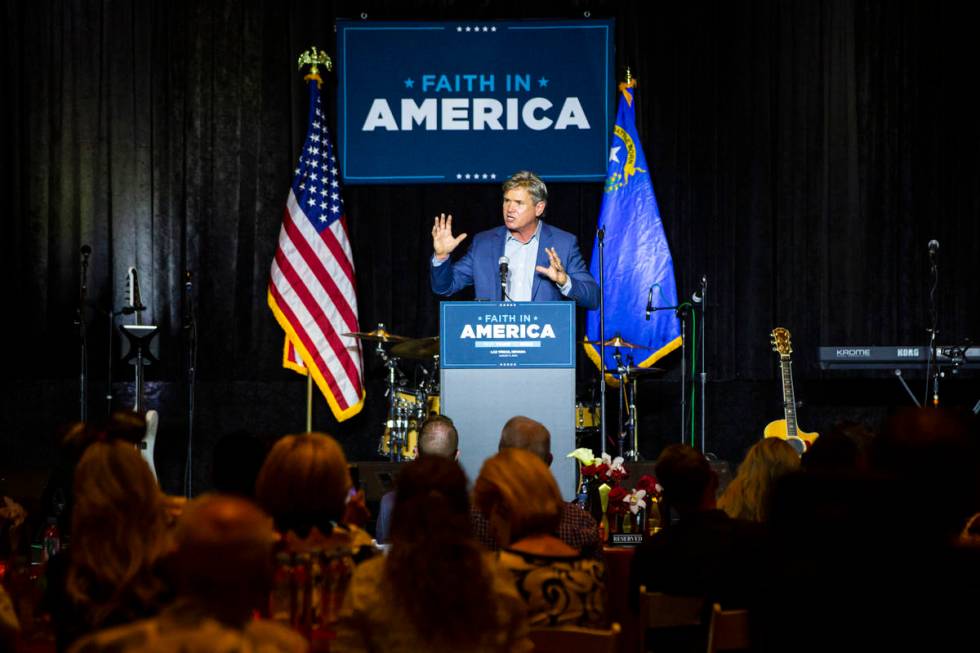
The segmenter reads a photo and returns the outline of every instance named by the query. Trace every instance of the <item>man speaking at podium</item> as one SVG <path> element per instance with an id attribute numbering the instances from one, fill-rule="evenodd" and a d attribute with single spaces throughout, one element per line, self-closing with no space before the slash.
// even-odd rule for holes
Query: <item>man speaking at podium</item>
<path id="1" fill-rule="evenodd" d="M 524 171 L 513 174 L 503 185 L 503 225 L 477 234 L 466 254 L 453 264 L 449 256 L 468 234 L 452 235 L 452 215 L 441 214 L 435 218 L 432 232 L 434 253 L 430 272 L 432 291 L 439 295 L 449 296 L 473 284 L 476 299 L 512 301 L 556 301 L 567 297 L 583 308 L 593 310 L 599 307 L 599 289 L 582 258 L 574 235 L 540 221 L 547 202 L 547 188 L 541 179 L 531 172 Z"/>

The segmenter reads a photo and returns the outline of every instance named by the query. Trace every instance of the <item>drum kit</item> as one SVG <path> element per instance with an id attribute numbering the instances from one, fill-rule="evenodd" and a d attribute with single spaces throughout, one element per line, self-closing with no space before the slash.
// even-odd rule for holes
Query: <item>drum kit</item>
<path id="1" fill-rule="evenodd" d="M 417 455 L 418 434 L 423 422 L 429 417 L 440 413 L 438 372 L 439 358 L 439 337 L 431 337 L 415 339 L 386 332 L 383 324 L 378 324 L 378 328 L 369 332 L 351 332 L 343 335 L 357 338 L 362 341 L 376 343 L 375 352 L 382 361 L 387 372 L 386 393 L 388 400 L 388 411 L 384 431 L 379 442 L 378 453 L 392 461 L 413 460 Z M 408 382 L 400 369 L 400 363 L 404 358 L 416 362 L 415 375 L 413 383 Z"/>
<path id="2" fill-rule="evenodd" d="M 380 439 L 378 453 L 392 461 L 413 460 L 417 455 L 418 435 L 423 423 L 430 416 L 440 414 L 439 359 L 439 337 L 414 338 L 393 334 L 385 330 L 383 323 L 374 330 L 367 332 L 354 332 L 343 334 L 363 341 L 377 343 L 374 351 L 383 363 L 387 373 L 386 388 L 388 408 L 384 431 Z M 632 351 L 648 348 L 628 342 L 617 336 L 605 342 L 605 347 L 611 350 L 618 367 L 607 369 L 606 373 L 618 382 L 619 414 L 619 446 L 627 459 L 638 460 L 637 423 L 637 381 L 661 375 L 665 371 L 660 368 L 635 366 Z M 576 402 L 575 411 L 576 440 L 599 433 L 601 422 L 599 402 Z M 415 361 L 415 378 L 410 383 L 399 368 L 403 360 Z M 586 342 L 598 347 L 602 342 Z M 624 452 L 626 442 L 630 447 Z"/>

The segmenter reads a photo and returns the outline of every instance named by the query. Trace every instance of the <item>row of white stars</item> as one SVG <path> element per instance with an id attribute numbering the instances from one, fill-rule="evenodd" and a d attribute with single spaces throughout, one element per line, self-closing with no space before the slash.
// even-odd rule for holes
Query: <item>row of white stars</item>
<path id="1" fill-rule="evenodd" d="M 457 32 L 484 32 L 482 33 L 491 32 L 496 32 L 497 28 L 494 26 L 490 27 L 486 26 L 477 26 L 473 27 L 469 26 L 457 26 Z"/>
<path id="2" fill-rule="evenodd" d="M 466 180 L 475 179 L 496 179 L 496 173 L 464 173 L 457 173 L 456 179 L 468 179 Z"/>

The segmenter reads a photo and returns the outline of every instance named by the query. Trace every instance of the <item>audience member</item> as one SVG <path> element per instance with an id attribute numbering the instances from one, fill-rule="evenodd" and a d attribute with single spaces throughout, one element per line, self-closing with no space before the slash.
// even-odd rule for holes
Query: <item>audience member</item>
<path id="1" fill-rule="evenodd" d="M 546 464 L 535 454 L 522 449 L 505 448 L 484 463 L 474 488 L 474 501 L 481 513 L 487 515 L 494 540 L 503 547 L 499 552 L 499 563 L 513 575 L 518 592 L 527 604 L 531 626 L 573 625 L 597 627 L 605 625 L 604 564 L 590 557 L 586 557 L 554 535 L 559 525 L 564 504 L 558 487 Z"/>
<path id="2" fill-rule="evenodd" d="M 575 502 L 569 503 L 563 502 L 560 520 L 555 535 L 568 545 L 591 557 L 602 558 L 602 550 L 596 520 Z M 547 428 L 539 422 L 524 416 L 515 416 L 508 420 L 502 429 L 498 450 L 513 448 L 527 450 L 539 457 L 549 467 L 553 458 L 551 451 L 551 435 Z M 487 517 L 474 505 L 471 515 L 472 528 L 476 538 L 490 550 L 497 550 L 500 545 L 493 537 Z"/>
<path id="3" fill-rule="evenodd" d="M 756 609 L 760 651 L 824 651 L 846 642 L 854 650 L 944 650 L 967 638 L 975 607 L 980 599 L 980 561 L 975 550 L 955 544 L 965 520 L 977 509 L 978 457 L 975 417 L 939 409 L 902 409 L 889 418 L 871 444 L 866 468 L 846 473 L 803 473 L 787 475 L 775 487 L 770 521 L 773 543 L 766 576 L 759 579 L 765 599 Z M 822 625 L 803 638 L 786 620 L 802 614 Z"/>
<path id="4" fill-rule="evenodd" d="M 291 564 L 308 565 L 312 585 L 309 602 L 291 601 L 288 615 L 270 612 L 270 616 L 291 623 L 312 638 L 329 637 L 335 626 L 339 607 L 347 590 L 355 566 L 377 554 L 371 536 L 360 527 L 345 521 L 349 499 L 354 496 L 348 463 L 340 446 L 332 437 L 318 433 L 285 436 L 274 445 L 260 471 L 256 485 L 256 501 L 274 518 L 276 528 L 282 537 L 276 553 L 287 555 Z"/>
<path id="5" fill-rule="evenodd" d="M 769 507 L 770 495 L 774 481 L 789 472 L 797 470 L 800 466 L 800 457 L 791 445 L 779 438 L 764 438 L 752 445 L 738 469 L 736 476 L 721 495 L 718 501 L 718 507 L 731 517 L 759 522 L 766 521 Z"/>
<path id="6" fill-rule="evenodd" d="M 58 649 L 62 650 L 79 636 L 94 630 L 130 622 L 155 614 L 173 596 L 161 564 L 172 548 L 172 538 L 162 495 L 152 472 L 130 440 L 101 439 L 86 447 L 74 471 L 71 546 L 68 551 L 66 572 L 63 556 L 56 556 L 48 565 L 48 586 L 44 604 L 54 620 Z"/>
<path id="7" fill-rule="evenodd" d="M 449 417 L 441 415 L 433 415 L 426 419 L 420 428 L 418 442 L 418 457 L 433 455 L 458 460 L 459 455 L 458 438 L 458 433 L 452 421 Z M 391 516 L 395 501 L 395 491 L 391 490 L 383 495 L 380 504 L 376 527 L 375 539 L 380 543 L 388 543 L 390 538 L 390 530 Z"/>
<path id="8" fill-rule="evenodd" d="M 655 466 L 655 474 L 663 490 L 663 510 L 676 512 L 677 521 L 669 524 L 636 550 L 631 571 L 631 596 L 636 597 L 639 586 L 644 585 L 650 591 L 658 591 L 670 594 L 706 597 L 709 607 L 712 602 L 719 602 L 726 608 L 745 607 L 751 598 L 750 592 L 761 548 L 764 543 L 764 530 L 760 524 L 730 517 L 716 506 L 717 476 L 704 456 L 689 445 L 675 444 L 664 448 Z"/>
<path id="9" fill-rule="evenodd" d="M 423 651 L 531 651 L 523 605 L 511 579 L 471 537 L 468 526 L 469 505 L 466 477 L 457 462 L 441 456 L 424 456 L 405 465 L 399 475 L 391 531 L 392 546 L 387 556 L 367 561 L 357 568 L 342 608 L 335 642 L 330 649 L 336 653 L 371 650 L 392 653 Z"/>
<path id="10" fill-rule="evenodd" d="M 342 523 L 352 483 L 346 458 L 339 444 L 330 436 L 318 432 L 284 436 L 273 446 L 260 470 L 256 484 L 256 497 L 258 504 L 274 518 L 276 528 L 283 536 L 287 549 L 296 553 L 343 548 L 350 549 L 355 559 L 359 561 L 374 554 L 371 536 L 358 526 Z"/>
<path id="11" fill-rule="evenodd" d="M 845 420 L 835 424 L 830 431 L 820 436 L 803 454 L 801 464 L 805 471 L 827 473 L 850 473 L 865 470 L 867 466 L 867 457 L 874 434 L 866 425 L 853 421 Z"/>
<path id="12" fill-rule="evenodd" d="M 176 551 L 173 562 L 178 591 L 176 600 L 156 617 L 90 635 L 73 646 L 72 653 L 147 651 L 182 651 L 189 653 L 212 651 L 259 651 L 300 653 L 309 649 L 306 640 L 285 626 L 269 621 L 253 619 L 253 613 L 265 605 L 271 586 L 271 557 L 275 536 L 270 518 L 247 500 L 229 495 L 206 495 L 189 503 L 178 521 L 176 532 Z"/>

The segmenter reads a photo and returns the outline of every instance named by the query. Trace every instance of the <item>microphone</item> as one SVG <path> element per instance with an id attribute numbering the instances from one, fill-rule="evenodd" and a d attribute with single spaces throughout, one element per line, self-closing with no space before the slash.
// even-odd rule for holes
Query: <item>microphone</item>
<path id="1" fill-rule="evenodd" d="M 83 257 L 87 259 L 91 253 L 93 249 L 88 245 L 86 244 L 81 247 L 80 252 Z"/>
<path id="2" fill-rule="evenodd" d="M 939 249 L 939 242 L 934 239 L 928 242 L 928 248 L 930 257 L 934 257 Z"/>
<path id="3" fill-rule="evenodd" d="M 700 288 L 692 294 L 692 301 L 695 303 L 702 303 L 704 298 L 705 293 L 707 284 L 706 275 L 703 275 L 700 284 Z"/>
<path id="4" fill-rule="evenodd" d="M 645 312 L 645 319 L 649 322 L 651 314 L 653 312 L 654 308 L 652 304 L 653 294 L 653 286 L 650 286 L 648 294 L 648 299 Z"/>
<path id="5" fill-rule="evenodd" d="M 501 300 L 507 300 L 507 282 L 509 259 L 507 256 L 502 256 L 498 259 L 500 280 L 502 293 Z"/>

